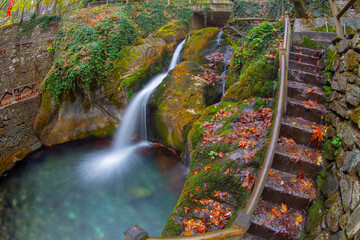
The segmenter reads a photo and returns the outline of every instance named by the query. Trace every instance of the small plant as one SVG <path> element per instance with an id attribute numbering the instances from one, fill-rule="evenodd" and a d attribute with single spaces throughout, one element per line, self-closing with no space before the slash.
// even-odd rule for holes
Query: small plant
<path id="1" fill-rule="evenodd" d="M 337 135 L 337 137 L 332 141 L 331 142 L 332 145 L 337 148 L 341 146 L 342 144 L 342 143 L 341 139 L 339 135 Z M 334 152 L 334 156 L 337 156 L 338 154 L 338 150 L 335 150 Z"/>
<path id="2" fill-rule="evenodd" d="M 212 157 L 211 158 L 211 159 L 215 159 L 216 156 L 218 156 L 218 153 L 212 150 L 207 154 Z"/>

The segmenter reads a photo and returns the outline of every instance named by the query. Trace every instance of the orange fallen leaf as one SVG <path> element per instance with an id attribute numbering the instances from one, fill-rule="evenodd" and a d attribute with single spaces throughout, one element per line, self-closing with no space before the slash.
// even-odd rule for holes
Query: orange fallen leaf
<path id="1" fill-rule="evenodd" d="M 287 211 L 287 205 L 283 203 L 282 202 L 280 210 L 281 212 L 282 213 L 286 213 Z"/>
<path id="2" fill-rule="evenodd" d="M 225 156 L 225 154 L 221 152 L 217 155 L 221 158 L 224 156 Z"/>
<path id="3" fill-rule="evenodd" d="M 248 145 L 247 144 L 247 143 L 245 139 L 239 141 L 238 146 L 242 148 Z"/>
<path id="4" fill-rule="evenodd" d="M 295 225 L 296 224 L 297 225 L 303 221 L 302 216 L 303 215 L 299 215 L 296 219 Z"/>
<path id="5" fill-rule="evenodd" d="M 269 174 L 271 176 L 274 174 L 276 173 L 272 170 L 274 169 L 270 169 Z"/>
<path id="6" fill-rule="evenodd" d="M 316 126 L 312 125 L 313 129 L 312 130 L 314 133 L 310 141 L 310 143 L 316 139 L 318 139 L 318 145 L 319 147 L 320 143 L 323 139 L 323 134 L 321 130 Z"/>
<path id="7" fill-rule="evenodd" d="M 297 182 L 297 180 L 295 179 L 291 179 L 291 182 Z"/>
<path id="8" fill-rule="evenodd" d="M 210 164 L 204 167 L 204 169 L 206 172 L 207 170 L 212 168 L 212 165 Z"/>
<path id="9" fill-rule="evenodd" d="M 200 187 L 197 187 L 196 190 L 197 193 L 200 189 Z"/>
<path id="10" fill-rule="evenodd" d="M 225 172 L 226 175 L 229 173 L 230 169 L 228 168 Z"/>

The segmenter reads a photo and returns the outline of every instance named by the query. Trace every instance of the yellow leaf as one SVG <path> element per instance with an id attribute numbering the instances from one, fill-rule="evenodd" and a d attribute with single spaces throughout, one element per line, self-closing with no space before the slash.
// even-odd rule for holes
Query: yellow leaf
<path id="1" fill-rule="evenodd" d="M 287 211 L 287 205 L 283 203 L 282 202 L 280 210 L 282 213 L 286 213 Z"/>
<path id="2" fill-rule="evenodd" d="M 295 179 L 291 179 L 291 182 L 297 182 L 297 180 Z"/>

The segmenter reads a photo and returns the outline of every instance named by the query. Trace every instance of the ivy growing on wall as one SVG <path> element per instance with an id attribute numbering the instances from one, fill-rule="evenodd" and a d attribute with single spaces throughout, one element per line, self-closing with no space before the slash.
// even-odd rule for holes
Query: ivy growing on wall
<path id="1" fill-rule="evenodd" d="M 207 24 L 208 15 L 210 12 L 210 18 L 212 22 L 213 20 L 213 10 L 208 6 L 206 6 L 206 7 L 202 9 L 204 18 L 204 24 L 205 28 Z"/>

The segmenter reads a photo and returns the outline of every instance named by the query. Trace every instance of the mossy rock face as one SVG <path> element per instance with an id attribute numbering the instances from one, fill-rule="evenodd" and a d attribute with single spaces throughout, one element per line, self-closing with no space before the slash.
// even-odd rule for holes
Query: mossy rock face
<path id="1" fill-rule="evenodd" d="M 164 62 L 168 60 L 167 46 L 164 40 L 159 38 L 149 38 L 144 44 L 131 48 L 125 49 L 121 57 L 116 63 L 108 86 L 91 86 L 90 90 L 78 83 L 75 91 L 62 96 L 59 103 L 55 102 L 48 91 L 43 89 L 42 104 L 34 124 L 34 130 L 44 144 L 48 146 L 66 142 L 91 136 L 106 136 L 114 133 L 115 129 L 128 102 L 131 95 L 137 92 L 155 73 L 163 71 Z"/>
<path id="2" fill-rule="evenodd" d="M 209 27 L 210 28 L 206 28 L 196 31 L 194 31 L 189 39 L 186 43 L 184 48 L 184 52 L 183 56 L 184 60 L 189 61 L 193 60 L 194 61 L 199 60 L 202 56 L 201 52 L 214 37 L 215 37 L 219 30 L 217 28 Z"/>
<path id="3" fill-rule="evenodd" d="M 271 97 L 273 91 L 274 85 L 274 79 L 276 79 L 276 75 L 278 70 L 278 65 L 277 61 L 273 61 L 269 62 L 265 61 L 261 61 L 247 68 L 245 71 L 240 77 L 239 81 L 232 85 L 225 94 L 223 98 L 224 101 L 238 101 L 252 97 Z"/>
<path id="4" fill-rule="evenodd" d="M 204 224 L 203 228 L 207 232 L 219 230 L 225 227 L 229 227 L 236 217 L 236 212 L 242 209 L 251 192 L 253 181 L 248 186 L 243 176 L 254 176 L 263 159 L 266 149 L 266 144 L 272 119 L 272 110 L 268 108 L 273 105 L 273 101 L 269 99 L 252 99 L 238 102 L 223 102 L 207 107 L 200 118 L 194 123 L 188 135 L 187 141 L 191 157 L 189 173 L 177 204 L 170 216 L 163 231 L 162 236 L 168 236 L 189 235 L 185 225 L 193 218 L 197 224 Z M 213 221 L 210 215 L 215 204 L 229 216 L 220 224 Z M 255 120 L 244 124 L 241 120 L 244 116 L 258 116 L 266 112 L 266 117 L 261 119 L 257 117 L 251 118 Z M 249 128 L 258 129 L 260 134 L 258 138 L 245 133 Z M 240 147 L 240 141 L 254 144 L 246 147 Z"/>
<path id="5" fill-rule="evenodd" d="M 106 89 L 106 97 L 110 99 L 117 106 L 123 107 L 126 102 L 128 95 L 135 93 L 155 74 L 163 71 L 169 58 L 166 42 L 162 39 L 158 38 L 148 38 L 144 44 L 133 47 L 128 47 L 124 50 L 120 59 L 115 64 L 111 79 L 109 83 L 109 88 Z"/>
<path id="6" fill-rule="evenodd" d="M 215 87 L 209 84 L 201 78 L 197 76 L 199 65 L 192 62 L 186 61 L 179 64 L 163 81 L 161 85 L 157 88 L 151 101 L 151 114 L 153 130 L 153 134 L 157 141 L 161 141 L 164 145 L 183 151 L 185 148 L 184 139 L 191 127 L 193 122 L 200 117 L 206 106 L 206 96 L 210 89 Z"/>
<path id="7" fill-rule="evenodd" d="M 160 38 L 164 39 L 167 45 L 173 50 L 173 49 L 177 42 L 181 41 L 180 40 L 185 38 L 186 36 L 185 30 L 180 26 L 175 24 L 167 24 L 158 30 L 154 35 L 154 37 Z"/>
<path id="8" fill-rule="evenodd" d="M 117 115 L 114 115 L 119 111 L 109 101 L 103 98 L 104 91 L 100 88 L 90 93 L 84 88 L 78 87 L 76 97 L 69 94 L 62 97 L 61 101 L 59 104 L 55 102 L 48 92 L 45 92 L 42 97 L 42 105 L 34 123 L 34 130 L 41 140 L 44 145 L 49 146 L 83 138 L 90 136 L 105 136 L 113 134 L 118 122 Z"/>

